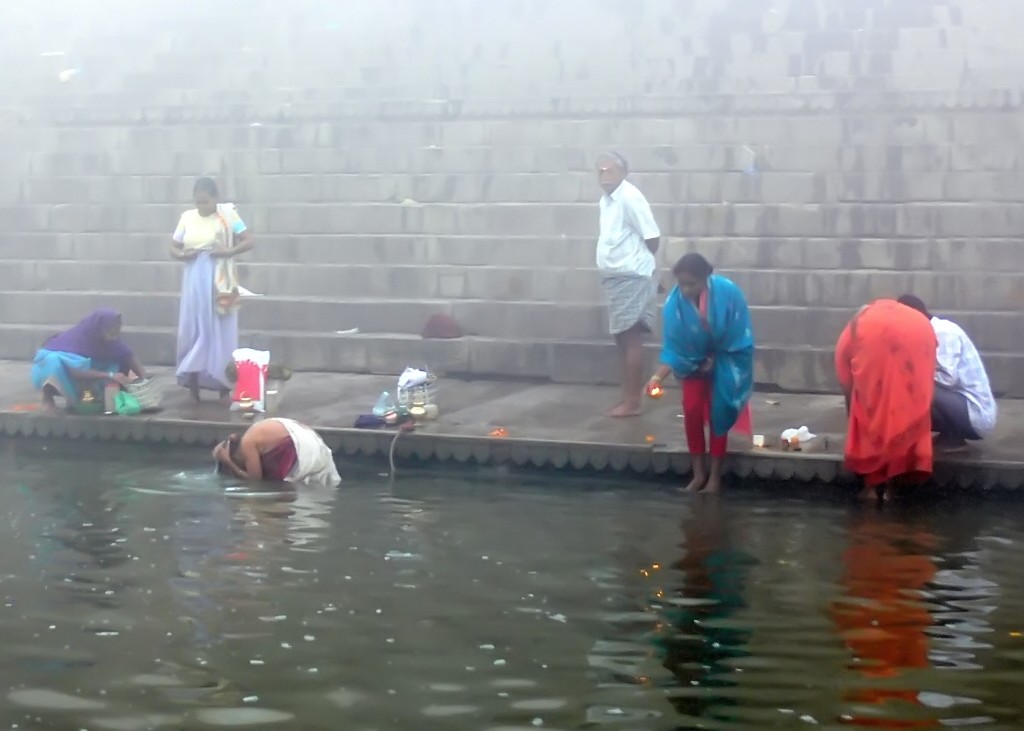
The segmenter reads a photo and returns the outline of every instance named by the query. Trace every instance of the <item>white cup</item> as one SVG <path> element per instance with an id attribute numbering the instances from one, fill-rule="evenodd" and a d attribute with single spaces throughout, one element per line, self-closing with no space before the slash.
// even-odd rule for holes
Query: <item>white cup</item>
<path id="1" fill-rule="evenodd" d="M 753 446 L 756 448 L 764 448 L 765 444 L 765 435 L 758 434 L 753 436 Z"/>

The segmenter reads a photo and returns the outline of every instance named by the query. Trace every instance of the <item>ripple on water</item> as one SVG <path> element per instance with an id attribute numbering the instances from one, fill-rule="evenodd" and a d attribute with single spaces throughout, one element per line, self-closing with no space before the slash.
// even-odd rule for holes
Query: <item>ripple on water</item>
<path id="1" fill-rule="evenodd" d="M 637 709 L 618 706 L 592 706 L 587 709 L 586 718 L 588 723 L 600 724 L 645 721 L 660 718 L 662 714 L 657 711 L 646 709 Z"/>
<path id="2" fill-rule="evenodd" d="M 421 712 L 425 716 L 437 718 L 468 714 L 478 712 L 480 707 L 470 705 L 430 705 L 423 708 Z"/>
<path id="3" fill-rule="evenodd" d="M 104 703 L 99 701 L 80 697 L 46 689 L 21 689 L 10 692 L 8 699 L 16 705 L 33 708 L 55 710 L 96 710 L 104 708 Z"/>
<path id="4" fill-rule="evenodd" d="M 135 684 L 150 687 L 179 687 L 184 685 L 183 681 L 170 675 L 152 674 L 139 674 L 131 677 L 131 682 Z"/>
<path id="5" fill-rule="evenodd" d="M 541 698 L 539 699 L 529 699 L 513 702 L 511 705 L 512 709 L 530 711 L 551 711 L 564 708 L 568 702 L 566 699 L 556 698 Z"/>
<path id="6" fill-rule="evenodd" d="M 326 698 L 337 707 L 342 708 L 350 708 L 366 698 L 363 693 L 345 688 L 338 689 L 326 694 Z"/>
<path id="7" fill-rule="evenodd" d="M 496 679 L 490 683 L 494 687 L 504 689 L 517 689 L 532 688 L 536 687 L 538 683 L 536 681 L 527 679 L 506 678 L 504 679 Z"/>
<path id="8" fill-rule="evenodd" d="M 468 688 L 464 685 L 455 683 L 433 683 L 428 686 L 429 690 L 440 693 L 456 693 L 465 691 Z"/>
<path id="9" fill-rule="evenodd" d="M 284 722 L 293 719 L 294 715 L 290 713 L 268 709 L 252 708 L 217 708 L 200 710 L 195 717 L 205 724 L 217 726 L 245 727 L 250 726 Z"/>
<path id="10" fill-rule="evenodd" d="M 148 715 L 117 718 L 101 718 L 93 719 L 90 723 L 93 727 L 107 731 L 137 731 L 141 729 L 155 729 L 163 726 L 180 725 L 183 721 L 182 717 L 160 714 L 148 714 Z"/>

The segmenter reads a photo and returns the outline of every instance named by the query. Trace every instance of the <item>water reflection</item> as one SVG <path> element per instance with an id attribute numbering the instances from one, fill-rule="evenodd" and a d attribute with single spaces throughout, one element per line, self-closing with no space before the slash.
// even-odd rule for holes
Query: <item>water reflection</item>
<path id="1" fill-rule="evenodd" d="M 849 527 L 849 546 L 842 554 L 843 573 L 841 579 L 844 596 L 832 605 L 832 616 L 846 646 L 852 655 L 849 667 L 863 679 L 843 696 L 853 706 L 840 719 L 854 725 L 882 728 L 917 728 L 938 726 L 939 722 L 920 709 L 919 691 L 911 671 L 930 668 L 928 631 L 933 621 L 925 600 L 924 590 L 936 575 L 937 569 L 931 557 L 938 545 L 935 535 L 916 521 L 904 523 L 886 513 L 870 510 L 858 515 Z"/>
<path id="2" fill-rule="evenodd" d="M 124 493 L 107 489 L 101 480 L 96 486 L 83 483 L 54 485 L 40 494 L 47 504 L 45 508 L 49 524 L 41 533 L 38 550 L 39 560 L 45 572 L 49 589 L 64 594 L 66 601 L 98 608 L 112 609 L 120 606 L 120 597 L 137 584 L 123 568 L 133 558 L 128 546 L 129 537 L 124 525 Z"/>
<path id="3" fill-rule="evenodd" d="M 181 619 L 192 628 L 194 643 L 198 649 L 223 640 L 225 614 L 235 614 L 242 609 L 266 618 L 279 616 L 276 597 L 271 587 L 300 589 L 317 581 L 316 570 L 294 567 L 286 551 L 316 553 L 323 550 L 322 541 L 330 527 L 323 516 L 328 515 L 338 490 L 331 488 L 311 488 L 256 489 L 214 480 L 204 490 L 183 491 L 170 502 L 173 520 L 170 526 L 170 539 L 177 565 L 177 573 L 168 581 L 183 612 Z"/>
<path id="4" fill-rule="evenodd" d="M 170 502 L 171 518 L 168 534 L 177 570 L 168 580 L 171 595 L 180 607 L 180 620 L 197 648 L 204 648 L 220 640 L 219 626 L 223 620 L 224 606 L 213 595 L 221 585 L 224 577 L 222 571 L 225 556 L 231 553 L 234 540 L 232 535 L 233 507 L 217 490 L 205 490 L 201 492 L 186 492 Z"/>
<path id="5" fill-rule="evenodd" d="M 665 665 L 684 687 L 705 689 L 698 694 L 674 695 L 672 701 L 678 712 L 691 717 L 703 716 L 713 706 L 716 714 L 727 713 L 727 707 L 737 702 L 715 691 L 736 686 L 736 667 L 729 660 L 747 655 L 746 645 L 752 635 L 751 630 L 714 621 L 728 619 L 745 606 L 745 583 L 755 558 L 741 548 L 742 542 L 719 497 L 708 495 L 695 500 L 690 516 L 683 522 L 683 557 L 673 563 L 672 568 L 679 572 L 680 585 L 667 596 L 664 616 L 674 630 L 660 640 Z"/>

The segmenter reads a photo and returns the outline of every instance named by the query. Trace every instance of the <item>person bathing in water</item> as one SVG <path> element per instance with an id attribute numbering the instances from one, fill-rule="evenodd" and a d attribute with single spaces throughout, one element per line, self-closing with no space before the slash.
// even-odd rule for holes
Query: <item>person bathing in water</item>
<path id="1" fill-rule="evenodd" d="M 330 449 L 313 429 L 293 420 L 281 418 L 269 418 L 254 424 L 241 435 L 234 434 L 215 448 L 212 454 L 222 472 L 227 472 L 242 480 L 258 480 L 334 487 L 342 483 Z"/>

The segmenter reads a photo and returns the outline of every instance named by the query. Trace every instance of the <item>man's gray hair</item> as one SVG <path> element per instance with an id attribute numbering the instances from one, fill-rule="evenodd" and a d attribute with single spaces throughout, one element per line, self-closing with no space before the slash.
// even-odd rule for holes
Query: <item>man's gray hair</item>
<path id="1" fill-rule="evenodd" d="M 620 167 L 624 174 L 629 174 L 629 166 L 627 160 L 620 153 L 613 151 L 607 151 L 598 156 L 598 162 L 605 161 L 610 161 L 619 167 Z"/>

